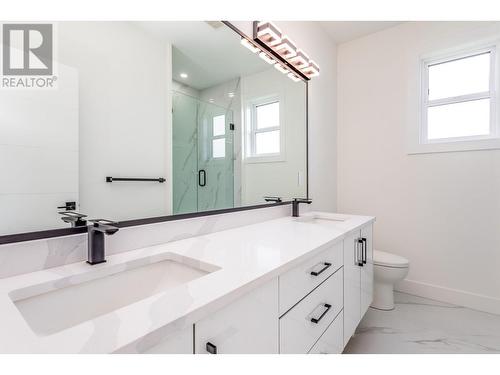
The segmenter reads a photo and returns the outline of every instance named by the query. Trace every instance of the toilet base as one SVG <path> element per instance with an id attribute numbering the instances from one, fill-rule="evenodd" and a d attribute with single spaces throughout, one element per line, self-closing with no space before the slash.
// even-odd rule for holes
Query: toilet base
<path id="1" fill-rule="evenodd" d="M 395 308 L 394 303 L 394 285 L 391 283 L 383 283 L 375 281 L 374 288 L 374 292 L 373 299 L 371 307 L 377 309 L 387 311 L 393 310 Z"/>

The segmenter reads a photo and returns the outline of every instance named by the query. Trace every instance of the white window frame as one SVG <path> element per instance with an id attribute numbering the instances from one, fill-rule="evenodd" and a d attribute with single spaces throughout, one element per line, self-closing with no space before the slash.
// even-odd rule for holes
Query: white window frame
<path id="1" fill-rule="evenodd" d="M 415 141 L 413 139 L 409 140 L 409 154 L 436 152 L 462 151 L 500 148 L 500 134 L 497 105 L 499 73 L 498 50 L 500 44 L 496 41 L 487 43 L 478 43 L 448 50 L 444 52 L 421 57 L 421 71 L 420 118 L 417 134 L 410 132 L 418 137 Z M 490 78 L 489 91 L 433 100 L 429 100 L 429 66 L 445 63 L 490 52 Z M 427 119 L 429 107 L 471 101 L 481 99 L 490 99 L 490 133 L 486 135 L 442 138 L 438 139 L 428 139 L 428 126 Z"/>
<path id="2" fill-rule="evenodd" d="M 286 161 L 285 152 L 285 123 L 283 118 L 284 114 L 284 101 L 282 95 L 272 95 L 264 97 L 251 99 L 246 102 L 245 131 L 245 162 L 250 163 L 281 162 Z M 273 131 L 280 130 L 280 153 L 256 154 L 256 135 L 259 133 L 264 133 Z M 279 125 L 277 126 L 260 129 L 257 128 L 257 107 L 269 104 L 275 103 L 279 102 Z"/>
<path id="3" fill-rule="evenodd" d="M 220 115 L 212 116 L 211 126 L 210 133 L 210 141 L 209 145 L 210 149 L 210 158 L 213 160 L 225 160 L 227 151 L 226 146 L 226 139 L 227 135 L 226 122 L 226 114 L 222 114 Z M 224 139 L 224 156 L 222 157 L 214 157 L 213 154 L 213 141 L 219 139 Z M 223 116 L 224 118 L 224 133 L 221 135 L 214 135 L 214 121 L 215 117 L 220 117 L 218 116 Z"/>

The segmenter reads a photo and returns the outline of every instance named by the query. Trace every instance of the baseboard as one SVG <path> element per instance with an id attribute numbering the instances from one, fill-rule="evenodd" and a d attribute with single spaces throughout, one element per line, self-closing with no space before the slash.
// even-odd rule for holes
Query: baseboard
<path id="1" fill-rule="evenodd" d="M 417 281 L 406 279 L 396 285 L 395 290 L 406 293 L 435 300 L 466 307 L 473 309 L 490 313 L 500 315 L 500 298 L 496 298 L 492 297 L 444 287 Z"/>

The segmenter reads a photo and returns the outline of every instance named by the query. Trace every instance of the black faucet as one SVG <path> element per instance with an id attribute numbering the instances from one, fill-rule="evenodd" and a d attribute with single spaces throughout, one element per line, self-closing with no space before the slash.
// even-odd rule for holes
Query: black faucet
<path id="1" fill-rule="evenodd" d="M 95 220 L 88 220 L 94 224 L 88 227 L 88 258 L 87 263 L 93 265 L 101 263 L 106 262 L 105 257 L 105 235 L 112 235 L 120 229 L 116 225 L 116 223 L 112 221 L 101 219 Z"/>
<path id="2" fill-rule="evenodd" d="M 299 204 L 302 203 L 311 204 L 312 202 L 312 200 L 307 198 L 294 198 L 292 202 L 292 216 L 295 217 L 299 217 Z"/>
<path id="3" fill-rule="evenodd" d="M 270 202 L 281 203 L 282 201 L 281 197 L 275 196 L 265 196 L 263 197 L 266 202 Z"/>
<path id="4" fill-rule="evenodd" d="M 71 227 L 79 227 L 86 226 L 87 224 L 86 220 L 84 218 L 88 216 L 86 215 L 71 211 L 63 211 L 58 214 L 62 215 L 61 220 L 71 225 Z"/>

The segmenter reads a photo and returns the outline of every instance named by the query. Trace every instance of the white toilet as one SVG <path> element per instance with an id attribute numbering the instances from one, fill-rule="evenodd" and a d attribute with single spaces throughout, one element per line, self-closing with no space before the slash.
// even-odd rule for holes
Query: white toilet
<path id="1" fill-rule="evenodd" d="M 371 307 L 382 310 L 394 310 L 394 285 L 405 278 L 408 273 L 409 267 L 409 262 L 406 258 L 393 254 L 381 251 L 374 250 L 374 295 Z"/>

